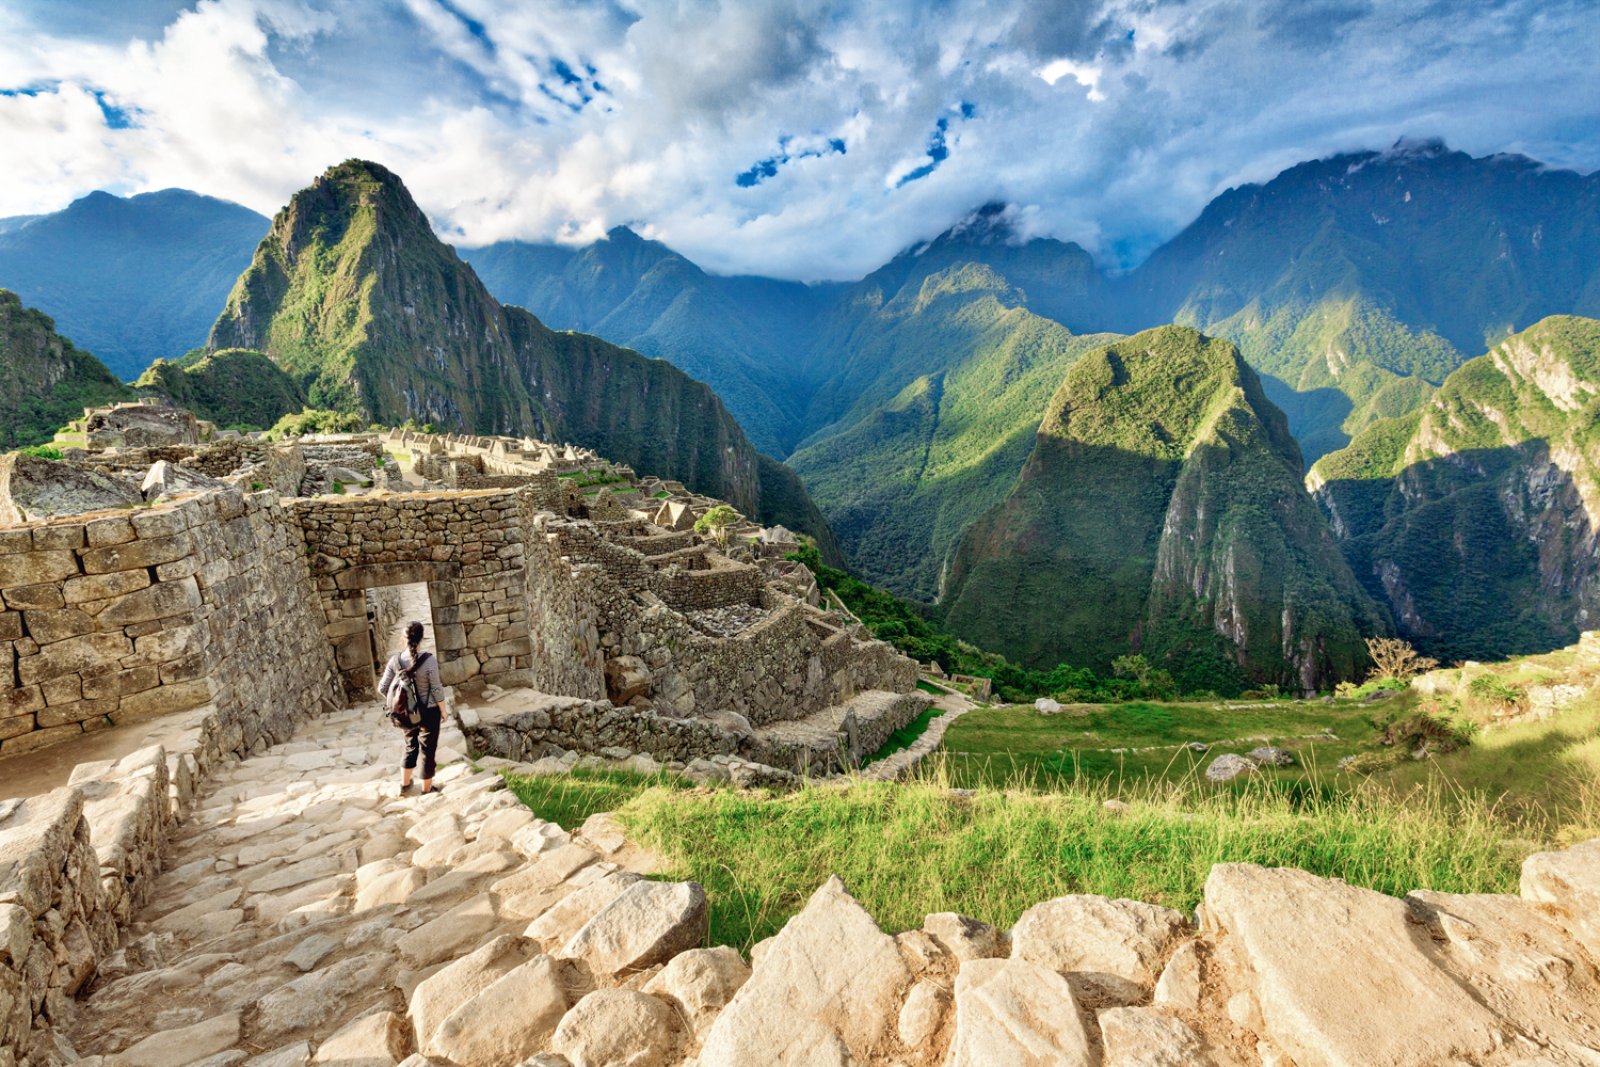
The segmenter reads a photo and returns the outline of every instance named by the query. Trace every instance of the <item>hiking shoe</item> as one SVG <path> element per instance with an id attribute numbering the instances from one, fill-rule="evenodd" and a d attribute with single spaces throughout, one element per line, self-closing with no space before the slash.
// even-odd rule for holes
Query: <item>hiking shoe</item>
<path id="1" fill-rule="evenodd" d="M 415 791 L 415 785 L 410 783 L 399 786 L 398 795 L 403 796 L 411 794 Z"/>

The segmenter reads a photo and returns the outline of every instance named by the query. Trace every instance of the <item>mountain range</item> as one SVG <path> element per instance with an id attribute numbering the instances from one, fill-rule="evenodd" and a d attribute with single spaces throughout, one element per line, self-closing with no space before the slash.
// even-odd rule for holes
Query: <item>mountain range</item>
<path id="1" fill-rule="evenodd" d="M 584 248 L 512 241 L 454 252 L 439 243 L 397 179 L 366 163 L 337 167 L 281 212 L 235 285 L 207 340 L 198 329 L 159 354 L 203 349 L 150 371 L 171 392 L 228 374 L 274 393 L 255 418 L 299 398 L 380 418 L 572 437 L 646 469 L 671 474 L 769 517 L 778 498 L 787 524 L 837 535 L 845 559 L 867 578 L 929 605 L 957 631 L 1043 665 L 1054 655 L 1102 668 L 1117 648 L 1149 647 L 1179 665 L 1207 644 L 1216 671 L 1295 685 L 1339 675 L 1360 657 L 1351 634 L 1397 628 L 1434 652 L 1475 651 L 1472 612 L 1420 612 L 1428 575 L 1389 578 L 1425 540 L 1410 469 L 1407 432 L 1439 443 L 1427 418 L 1479 356 L 1551 315 L 1600 315 L 1600 177 L 1551 169 L 1519 156 L 1470 157 L 1435 142 L 1403 142 L 1386 151 L 1344 154 L 1295 166 L 1266 183 L 1229 189 L 1133 272 L 1108 273 L 1074 243 L 1026 236 L 1009 207 L 991 204 L 854 283 L 811 284 L 709 274 L 664 245 L 622 227 Z M 1060 541 L 1113 529 L 1044 512 L 1101 480 L 1081 458 L 1105 443 L 1079 438 L 1063 412 L 1089 410 L 1072 390 L 1077 363 L 1113 355 L 1128 367 L 1149 339 L 1172 359 L 1170 396 L 1231 397 L 1224 420 L 1163 419 L 1170 441 L 1129 461 L 1144 531 L 1165 500 L 1155 541 L 1131 538 L 1118 614 L 1074 637 L 1062 577 L 1093 567 Z M 1541 535 L 1539 578 L 1568 598 L 1542 622 L 1474 631 L 1501 653 L 1566 632 L 1595 599 L 1580 576 L 1583 537 L 1556 538 L 1554 526 L 1513 522 L 1487 540 Z M 1550 359 L 1581 379 L 1587 334 L 1574 327 Z M 45 217 L 0 221 L 0 252 L 53 222 Z M 1497 444 L 1520 477 L 1541 463 L 1526 440 Z M 1267 570 L 1218 584 L 1221 562 L 1253 554 Z M 1297 482 L 1305 461 L 1332 532 Z M 994 587 L 1024 609 L 997 627 Z M 1492 493 L 1439 492 L 1472 514 Z M 177 228 L 171 240 L 221 251 L 210 236 Z M 110 270 L 124 289 L 166 284 Z M 1330 605 L 1327 616 L 1305 613 L 1307 589 Z M 27 264 L 0 254 L 0 284 Z M 1221 342 L 1155 330 L 1174 322 Z M 658 360 L 562 331 L 585 331 Z M 84 254 L 71 243 L 48 246 L 57 257 Z"/>

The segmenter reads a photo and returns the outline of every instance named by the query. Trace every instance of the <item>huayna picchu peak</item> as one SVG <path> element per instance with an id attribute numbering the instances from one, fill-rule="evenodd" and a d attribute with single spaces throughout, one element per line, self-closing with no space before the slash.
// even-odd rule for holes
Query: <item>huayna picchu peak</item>
<path id="1" fill-rule="evenodd" d="M 817 536 L 831 555 L 836 549 L 829 529 L 793 472 L 755 449 L 712 390 L 671 365 L 582 334 L 552 331 L 525 309 L 502 305 L 489 294 L 471 267 L 435 236 L 426 217 L 397 176 L 378 164 L 353 159 L 331 168 L 280 211 L 211 331 L 210 349 L 258 349 L 297 380 L 312 407 L 352 412 L 386 425 L 413 422 L 484 434 L 522 434 L 580 443 L 640 468 L 656 470 L 763 518 Z"/>

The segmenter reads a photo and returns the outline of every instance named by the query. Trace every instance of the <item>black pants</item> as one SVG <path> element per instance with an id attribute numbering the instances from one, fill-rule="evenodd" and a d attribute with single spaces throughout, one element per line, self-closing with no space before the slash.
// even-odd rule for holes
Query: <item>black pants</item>
<path id="1" fill-rule="evenodd" d="M 409 770 L 416 767 L 420 748 L 422 761 L 421 776 L 422 780 L 430 780 L 434 777 L 436 766 L 436 754 L 443 713 L 439 704 L 422 708 L 422 723 L 416 728 L 405 732 L 405 757 L 403 767 Z"/>

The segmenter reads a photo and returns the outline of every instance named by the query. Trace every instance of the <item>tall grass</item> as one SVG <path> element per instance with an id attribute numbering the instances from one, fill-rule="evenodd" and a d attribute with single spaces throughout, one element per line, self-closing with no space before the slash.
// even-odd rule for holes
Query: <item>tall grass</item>
<path id="1" fill-rule="evenodd" d="M 1423 789 L 1401 800 L 1373 789 L 1343 793 L 1269 780 L 1239 792 L 1206 791 L 1186 783 L 1140 782 L 1120 796 L 1127 809 L 1109 812 L 1110 789 L 1102 781 L 1084 781 L 1059 792 L 1023 788 L 958 792 L 937 769 L 912 784 L 858 783 L 847 789 L 820 785 L 782 796 L 643 788 L 616 810 L 629 833 L 663 858 L 666 876 L 696 880 L 710 898 L 712 941 L 745 948 L 776 932 L 828 875 L 838 873 L 884 929 L 920 927 L 926 913 L 953 910 L 1007 927 L 1030 905 L 1071 892 L 1147 900 L 1187 910 L 1197 905 L 1211 865 L 1230 861 L 1297 867 L 1398 896 L 1417 887 L 1456 892 L 1514 892 L 1521 860 L 1535 845 L 1508 830 L 1491 809 L 1468 798 Z"/>

